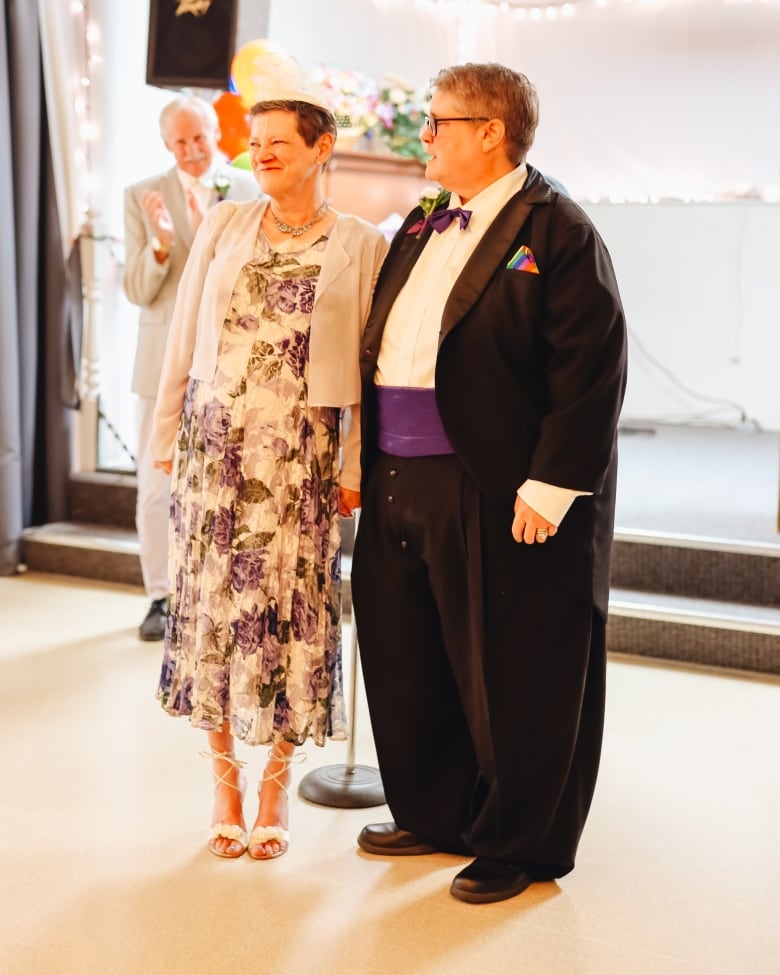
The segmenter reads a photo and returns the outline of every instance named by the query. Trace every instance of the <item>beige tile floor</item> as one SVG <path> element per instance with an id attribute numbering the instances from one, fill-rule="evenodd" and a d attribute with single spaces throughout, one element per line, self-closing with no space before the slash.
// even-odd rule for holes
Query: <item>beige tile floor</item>
<path id="1" fill-rule="evenodd" d="M 28 574 L 0 580 L 0 974 L 5 975 L 118 975 L 274 973 L 280 975 L 527 973 L 538 975 L 776 975 L 780 969 L 780 686 L 777 681 L 690 671 L 618 659 L 610 661 L 607 727 L 600 783 L 574 873 L 557 884 L 537 885 L 512 901 L 477 907 L 456 902 L 446 889 L 464 860 L 444 855 L 396 860 L 369 857 L 357 851 L 355 836 L 365 822 L 387 819 L 386 807 L 344 810 L 313 805 L 292 797 L 292 849 L 274 862 L 221 861 L 206 853 L 203 842 L 210 811 L 209 772 L 197 755 L 202 736 L 160 712 L 154 697 L 160 646 L 138 643 L 135 632 L 147 604 L 139 590 Z M 346 745 L 334 744 L 306 750 L 309 762 L 297 773 L 347 761 Z M 360 694 L 355 754 L 360 765 L 375 763 L 367 717 Z M 263 756 L 245 750 L 255 773 Z"/>

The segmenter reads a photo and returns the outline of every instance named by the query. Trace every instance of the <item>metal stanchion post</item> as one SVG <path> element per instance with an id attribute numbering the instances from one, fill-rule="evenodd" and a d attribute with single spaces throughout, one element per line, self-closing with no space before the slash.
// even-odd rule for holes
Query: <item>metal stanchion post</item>
<path id="1" fill-rule="evenodd" d="M 302 798 L 317 804 L 345 808 L 358 808 L 382 805 L 386 801 L 378 769 L 368 766 L 355 764 L 355 736 L 357 713 L 358 639 L 353 607 L 352 616 L 350 646 L 350 727 L 347 745 L 347 761 L 345 765 L 331 765 L 312 770 L 300 782 L 298 793 Z M 358 512 L 355 512 L 355 530 L 357 531 Z"/>

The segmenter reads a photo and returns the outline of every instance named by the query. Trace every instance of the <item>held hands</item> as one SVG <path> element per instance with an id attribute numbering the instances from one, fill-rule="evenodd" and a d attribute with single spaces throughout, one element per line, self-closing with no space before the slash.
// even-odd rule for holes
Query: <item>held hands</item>
<path id="1" fill-rule="evenodd" d="M 549 522 L 523 501 L 520 497 L 516 496 L 514 508 L 515 513 L 512 528 L 512 535 L 518 543 L 532 544 L 536 543 L 543 544 L 557 533 L 557 527 Z"/>
<path id="2" fill-rule="evenodd" d="M 340 486 L 339 493 L 339 514 L 343 517 L 351 517 L 356 508 L 360 508 L 361 502 L 360 492 L 351 490 Z"/>
<path id="3" fill-rule="evenodd" d="M 172 473 L 172 460 L 165 461 L 153 461 L 152 465 L 154 469 L 160 470 L 169 475 Z"/>
<path id="4" fill-rule="evenodd" d="M 141 197 L 141 204 L 143 208 L 148 222 L 154 234 L 166 250 L 171 248 L 175 236 L 172 218 L 163 201 L 162 194 L 158 191 L 145 191 Z"/>

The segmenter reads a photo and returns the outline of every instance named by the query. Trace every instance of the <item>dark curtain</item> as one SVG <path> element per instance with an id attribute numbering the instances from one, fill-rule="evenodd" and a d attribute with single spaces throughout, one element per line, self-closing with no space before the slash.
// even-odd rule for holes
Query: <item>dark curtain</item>
<path id="1" fill-rule="evenodd" d="M 48 135 L 37 5 L 29 0 L 3 0 L 0 27 L 0 69 L 5 83 L 0 86 L 0 143 L 11 149 L 0 154 L 0 387 L 0 575 L 17 572 L 21 556 L 21 539 L 24 528 L 66 517 L 66 494 L 69 469 L 71 412 L 75 402 L 75 365 L 78 361 L 81 320 L 81 287 L 77 248 L 70 260 L 64 259 L 53 182 L 51 147 Z"/>

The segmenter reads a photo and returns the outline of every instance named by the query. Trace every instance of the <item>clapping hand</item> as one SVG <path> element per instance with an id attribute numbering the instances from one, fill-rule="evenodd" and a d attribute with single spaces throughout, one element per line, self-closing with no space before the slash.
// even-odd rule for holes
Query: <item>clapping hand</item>
<path id="1" fill-rule="evenodd" d="M 145 191 L 141 197 L 141 203 L 154 235 L 158 237 L 162 245 L 166 250 L 170 248 L 175 237 L 173 222 L 163 200 L 162 194 L 158 191 Z"/>

